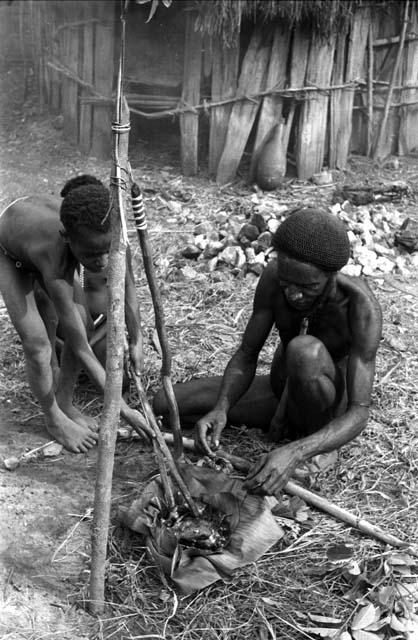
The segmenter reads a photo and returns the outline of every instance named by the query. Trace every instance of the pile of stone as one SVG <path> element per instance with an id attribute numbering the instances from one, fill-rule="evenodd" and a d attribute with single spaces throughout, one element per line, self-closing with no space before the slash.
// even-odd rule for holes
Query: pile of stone
<path id="1" fill-rule="evenodd" d="M 271 198 L 264 200 L 253 195 L 251 209 L 245 213 L 237 214 L 221 210 L 215 214 L 212 221 L 201 222 L 195 226 L 193 235 L 188 238 L 181 255 L 187 258 L 206 262 L 207 270 L 212 271 L 226 264 L 235 274 L 244 273 L 259 276 L 266 265 L 276 254 L 272 246 L 272 236 L 292 208 L 288 205 L 284 205 Z M 349 262 L 342 271 L 353 276 L 387 274 L 395 271 L 406 276 L 418 267 L 418 253 L 410 253 L 401 246 L 396 244 L 396 233 L 404 222 L 405 216 L 390 205 L 378 204 L 355 206 L 348 201 L 341 203 L 335 203 L 329 210 L 346 224 L 352 250 Z"/>

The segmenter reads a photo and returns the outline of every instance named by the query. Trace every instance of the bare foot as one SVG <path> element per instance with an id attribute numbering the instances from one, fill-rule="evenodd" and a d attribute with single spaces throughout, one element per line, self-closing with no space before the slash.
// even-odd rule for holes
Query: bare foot
<path id="1" fill-rule="evenodd" d="M 69 418 L 62 412 L 58 424 L 45 420 L 47 430 L 52 437 L 60 443 L 68 450 L 74 453 L 85 453 L 97 443 L 98 435 L 89 428 L 78 424 Z"/>
<path id="2" fill-rule="evenodd" d="M 83 427 L 87 428 L 95 432 L 97 432 L 99 428 L 97 421 L 92 417 L 82 413 L 77 407 L 72 404 L 67 405 L 60 405 L 61 410 L 73 421 L 79 425 Z"/>

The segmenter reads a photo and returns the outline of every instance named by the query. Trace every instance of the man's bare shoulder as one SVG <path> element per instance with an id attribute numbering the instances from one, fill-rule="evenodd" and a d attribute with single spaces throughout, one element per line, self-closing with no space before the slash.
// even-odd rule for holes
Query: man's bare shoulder
<path id="1" fill-rule="evenodd" d="M 342 273 L 337 273 L 337 286 L 351 299 L 358 302 L 358 303 L 371 304 L 377 308 L 381 308 L 375 295 L 366 280 L 361 277 L 348 276 Z"/>

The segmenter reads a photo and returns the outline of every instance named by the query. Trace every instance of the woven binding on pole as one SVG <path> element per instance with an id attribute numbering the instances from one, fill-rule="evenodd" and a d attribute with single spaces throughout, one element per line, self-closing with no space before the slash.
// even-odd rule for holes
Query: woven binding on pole
<path id="1" fill-rule="evenodd" d="M 132 208 L 136 229 L 140 231 L 147 229 L 147 224 L 145 214 L 145 212 L 142 195 L 139 186 L 134 182 L 131 188 Z"/>

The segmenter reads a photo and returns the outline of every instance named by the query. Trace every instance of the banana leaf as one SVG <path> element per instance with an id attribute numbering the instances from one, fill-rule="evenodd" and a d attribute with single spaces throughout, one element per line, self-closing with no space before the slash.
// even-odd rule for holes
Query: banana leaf
<path id="1" fill-rule="evenodd" d="M 215 552 L 182 545 L 161 520 L 161 511 L 164 507 L 164 497 L 161 480 L 158 476 L 146 485 L 140 496 L 128 507 L 119 509 L 119 520 L 126 526 L 145 537 L 147 549 L 152 558 L 173 581 L 181 593 L 189 594 L 196 590 L 204 588 L 219 580 L 230 580 L 234 570 L 254 562 L 259 558 L 284 535 L 270 509 L 268 498 L 253 495 L 246 492 L 241 481 L 211 469 L 189 465 L 181 465 L 181 473 L 193 497 L 208 505 L 223 516 L 229 525 L 229 538 L 223 548 Z"/>

